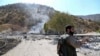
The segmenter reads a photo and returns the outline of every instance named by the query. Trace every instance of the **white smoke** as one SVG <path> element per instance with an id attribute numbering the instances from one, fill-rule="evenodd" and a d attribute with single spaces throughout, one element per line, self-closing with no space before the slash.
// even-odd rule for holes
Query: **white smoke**
<path id="1" fill-rule="evenodd" d="M 26 19 L 26 21 L 28 25 L 32 25 L 33 23 L 33 25 L 29 32 L 27 33 L 40 33 L 43 29 L 45 23 L 49 20 L 49 16 L 53 14 L 55 11 L 53 8 L 42 5 L 34 4 L 24 4 L 23 6 L 19 6 L 24 10 L 24 12 L 28 15 L 30 16 Z"/>
<path id="2" fill-rule="evenodd" d="M 40 22 L 37 22 L 37 24 L 32 27 L 31 30 L 28 33 L 40 33 L 41 30 L 43 30 L 44 25 L 49 20 L 49 17 L 47 15 L 39 15 L 39 14 L 35 15 L 36 18 L 34 20 L 36 19 L 36 20 L 39 19 L 40 20 Z M 33 16 L 34 16 L 34 15 Z"/>

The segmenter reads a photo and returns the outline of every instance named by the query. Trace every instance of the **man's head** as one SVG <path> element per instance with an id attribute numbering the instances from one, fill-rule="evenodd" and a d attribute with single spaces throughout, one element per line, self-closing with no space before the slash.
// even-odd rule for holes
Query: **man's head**
<path id="1" fill-rule="evenodd" d="M 67 25 L 65 28 L 67 34 L 72 35 L 74 34 L 74 26 L 70 25 Z"/>

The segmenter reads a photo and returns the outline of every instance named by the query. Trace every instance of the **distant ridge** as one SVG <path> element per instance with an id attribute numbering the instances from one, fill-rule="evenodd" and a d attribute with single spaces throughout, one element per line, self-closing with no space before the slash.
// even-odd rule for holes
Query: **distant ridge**
<path id="1" fill-rule="evenodd" d="M 100 22 L 100 14 L 93 14 L 89 15 L 83 16 L 78 16 L 84 19 L 88 19 L 98 22 Z"/>

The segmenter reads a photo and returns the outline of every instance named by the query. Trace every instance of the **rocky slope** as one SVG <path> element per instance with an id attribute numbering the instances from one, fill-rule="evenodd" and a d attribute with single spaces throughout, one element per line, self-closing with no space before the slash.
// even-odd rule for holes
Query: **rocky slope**
<path id="1" fill-rule="evenodd" d="M 46 21 L 53 15 L 54 11 L 54 9 L 53 8 L 42 5 L 34 4 L 28 4 L 19 3 L 15 4 L 10 4 L 3 6 L 0 7 L 0 26 L 1 26 L 3 27 L 0 27 L 0 31 L 7 29 L 16 30 L 20 30 L 22 28 L 23 29 L 25 28 L 29 29 L 33 26 L 38 25 L 38 23 L 42 23 L 41 24 L 39 28 L 43 28 L 42 27 L 45 22 Z M 4 25 L 7 24 L 5 25 L 9 27 L 5 27 Z M 17 26 L 20 27 L 20 28 L 15 27 Z M 16 28 L 18 29 L 15 29 Z"/>

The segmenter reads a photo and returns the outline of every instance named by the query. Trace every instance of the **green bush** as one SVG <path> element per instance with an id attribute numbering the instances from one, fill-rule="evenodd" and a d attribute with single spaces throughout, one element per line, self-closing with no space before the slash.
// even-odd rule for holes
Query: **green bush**
<path id="1" fill-rule="evenodd" d="M 66 13 L 61 13 L 57 11 L 56 13 L 55 11 L 55 13 L 51 18 L 44 26 L 45 33 L 46 32 L 50 30 L 52 30 L 59 33 L 64 33 L 65 29 L 64 27 L 69 24 L 72 25 L 73 25 L 73 19 L 74 17 Z"/>

